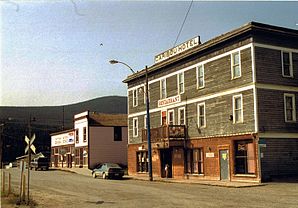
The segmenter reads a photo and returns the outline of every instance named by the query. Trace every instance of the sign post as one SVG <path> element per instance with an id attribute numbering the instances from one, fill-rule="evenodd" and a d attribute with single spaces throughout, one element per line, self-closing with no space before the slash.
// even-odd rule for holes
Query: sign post
<path id="1" fill-rule="evenodd" d="M 34 145 L 33 144 L 33 143 L 35 139 L 35 134 L 31 137 L 31 127 L 29 123 L 29 138 L 26 135 L 25 138 L 25 142 L 28 144 L 25 149 L 25 153 L 29 152 L 28 153 L 28 178 L 27 195 L 27 200 L 28 206 L 30 201 L 29 193 L 30 177 L 31 158 L 31 149 L 36 155 L 36 149 Z M 29 139 L 30 137 L 31 139 Z"/>

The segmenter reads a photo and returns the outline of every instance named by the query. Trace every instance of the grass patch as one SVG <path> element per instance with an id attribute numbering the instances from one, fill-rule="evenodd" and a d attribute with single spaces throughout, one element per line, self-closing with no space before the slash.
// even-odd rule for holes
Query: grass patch
<path id="1" fill-rule="evenodd" d="M 19 197 L 20 196 L 14 193 L 9 193 L 11 194 L 8 194 L 1 196 L 1 207 L 12 208 L 34 208 L 38 205 L 37 204 L 32 198 L 31 196 L 29 205 L 26 201 L 20 201 Z"/>

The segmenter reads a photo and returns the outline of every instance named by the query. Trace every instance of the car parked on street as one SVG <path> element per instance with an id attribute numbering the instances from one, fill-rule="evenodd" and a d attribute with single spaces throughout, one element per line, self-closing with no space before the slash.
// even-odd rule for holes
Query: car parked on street
<path id="1" fill-rule="evenodd" d="M 122 178 L 124 174 L 124 170 L 117 164 L 113 163 L 103 163 L 96 168 L 92 170 L 92 174 L 93 178 L 102 177 L 104 179 L 112 178 L 116 178 L 120 179 Z"/>
<path id="2" fill-rule="evenodd" d="M 40 169 L 41 170 L 47 170 L 49 169 L 50 161 L 49 163 L 49 158 L 45 158 L 47 157 L 43 158 L 36 158 L 31 161 L 31 165 L 30 167 L 31 171 L 32 169 L 36 170 Z"/>

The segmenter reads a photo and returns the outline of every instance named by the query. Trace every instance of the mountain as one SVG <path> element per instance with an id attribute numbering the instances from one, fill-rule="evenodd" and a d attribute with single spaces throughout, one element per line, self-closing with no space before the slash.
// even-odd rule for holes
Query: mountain
<path id="1" fill-rule="evenodd" d="M 28 135 L 28 125 L 30 119 L 31 121 L 32 133 L 36 134 L 36 139 L 34 142 L 38 152 L 50 152 L 50 133 L 60 131 L 63 129 L 68 129 L 73 128 L 73 121 L 74 115 L 88 110 L 92 112 L 118 114 L 118 113 L 127 114 L 127 97 L 119 96 L 108 96 L 94 99 L 87 101 L 69 105 L 57 106 L 26 107 L 18 107 L 0 106 L 0 162 L 2 162 L 1 154 L 3 149 L 3 162 L 9 162 L 14 161 L 16 157 L 24 155 L 25 144 L 24 139 L 25 135 Z"/>

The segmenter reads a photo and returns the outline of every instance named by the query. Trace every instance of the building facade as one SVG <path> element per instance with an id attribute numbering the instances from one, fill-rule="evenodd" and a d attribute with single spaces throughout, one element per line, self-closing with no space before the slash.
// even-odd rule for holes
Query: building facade
<path id="1" fill-rule="evenodd" d="M 70 167 L 82 167 L 91 169 L 101 163 L 107 162 L 116 163 L 124 165 L 127 165 L 127 114 L 103 114 L 86 111 L 82 113 L 74 115 L 74 129 L 66 132 L 60 132 L 51 135 L 52 137 L 52 165 L 58 167 L 62 167 L 60 159 L 68 161 L 68 153 L 71 154 L 72 166 Z M 70 134 L 71 131 L 73 134 L 72 143 L 67 145 L 62 144 L 62 145 L 55 146 L 55 141 L 57 144 L 58 138 L 65 138 L 65 134 Z M 67 155 L 66 159 L 64 158 L 65 154 Z"/>
<path id="2" fill-rule="evenodd" d="M 296 109 L 298 96 L 298 31 L 259 23 L 251 22 L 241 27 L 201 44 L 198 38 L 192 39 L 155 57 L 155 64 L 148 68 L 151 134 L 153 175 L 159 177 L 165 177 L 165 165 L 169 166 L 169 176 L 175 178 L 189 178 L 213 180 L 244 181 L 258 182 L 277 176 L 298 174 L 298 126 Z M 148 174 L 148 151 L 146 129 L 146 106 L 144 93 L 145 69 L 127 77 L 124 81 L 128 86 L 128 129 L 129 133 L 128 146 L 128 170 L 131 175 Z"/>

